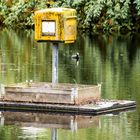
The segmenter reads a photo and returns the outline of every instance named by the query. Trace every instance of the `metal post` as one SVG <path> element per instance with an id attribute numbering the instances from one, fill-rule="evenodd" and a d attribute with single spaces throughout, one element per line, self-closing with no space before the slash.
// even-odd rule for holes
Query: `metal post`
<path id="1" fill-rule="evenodd" d="M 51 131 L 51 140 L 57 140 L 57 129 L 56 128 L 52 128 Z"/>
<path id="2" fill-rule="evenodd" d="M 58 84 L 58 43 L 53 43 L 53 47 L 52 50 L 53 48 L 52 53 L 52 84 L 54 87 L 57 82 Z"/>

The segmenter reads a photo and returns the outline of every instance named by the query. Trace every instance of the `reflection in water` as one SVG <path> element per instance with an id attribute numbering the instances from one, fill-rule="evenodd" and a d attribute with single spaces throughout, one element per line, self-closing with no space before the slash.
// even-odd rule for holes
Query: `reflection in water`
<path id="1" fill-rule="evenodd" d="M 39 134 L 43 132 L 43 129 L 42 128 L 28 127 L 21 127 L 22 133 L 23 134 L 17 137 L 19 138 L 26 139 L 31 138 L 29 139 L 33 138 L 31 139 L 37 139 L 38 135 Z"/>
<path id="2" fill-rule="evenodd" d="M 75 131 L 78 129 L 82 128 L 86 128 L 98 125 L 99 121 L 99 117 L 97 116 L 86 116 L 66 115 L 43 113 L 45 114 L 41 113 L 25 112 L 11 112 L 5 111 L 7 112 L 1 112 L 1 122 L 5 124 L 3 125 L 13 125 L 15 124 L 19 126 L 20 125 L 23 127 L 31 127 L 40 128 L 38 127 L 45 128 L 56 128 L 69 129 L 73 131 Z M 4 123 L 3 121 L 4 119 Z"/>
<path id="3" fill-rule="evenodd" d="M 51 78 L 50 72 L 51 70 L 51 68 L 46 66 L 51 63 L 51 57 L 49 57 L 50 53 L 50 48 L 45 46 L 49 45 L 45 43 L 41 44 L 37 47 L 37 45 L 33 40 L 34 37 L 32 33 L 28 37 L 25 31 L 22 35 L 21 32 L 17 33 L 13 31 L 9 32 L 9 30 L 5 29 L 1 32 L 1 36 L 3 36 L 4 37 L 0 39 L 1 44 L 0 48 L 1 48 L 0 52 L 1 60 L 0 59 L 1 67 L 1 80 L 4 83 L 11 82 L 9 83 L 17 82 L 21 82 L 32 79 L 33 81 L 39 80 L 40 82 L 40 78 L 45 79 L 46 74 L 49 82 Z M 48 52 L 47 59 L 46 57 L 46 50 Z M 26 34 L 25 36 L 23 35 Z"/>
<path id="4" fill-rule="evenodd" d="M 9 126 L 10 125 L 15 125 L 19 127 L 21 127 L 22 132 L 22 136 L 19 137 L 23 137 L 29 138 L 33 137 L 37 137 L 37 135 L 43 132 L 47 128 L 49 128 L 51 132 L 51 135 L 52 139 L 57 139 L 57 129 L 65 129 L 70 130 L 73 132 L 77 131 L 78 129 L 87 128 L 91 128 L 99 125 L 99 117 L 97 116 L 87 116 L 65 115 L 44 113 L 26 112 L 11 112 L 5 111 L 7 112 L 1 112 L 0 123 L 3 127 L 3 125 Z"/>
<path id="5" fill-rule="evenodd" d="M 73 131 L 75 131 L 78 129 L 82 128 L 86 128 L 95 126 L 99 124 L 99 117 L 97 116 L 84 116 L 80 115 L 76 116 L 77 115 L 59 114 L 44 113 L 26 112 L 12 112 L 4 111 L 6 112 L 1 112 L 1 124 L 8 125 L 13 125 L 15 124 L 19 126 L 20 125 L 25 128 L 27 127 L 44 128 L 55 128 L 60 129 L 58 128 L 65 129 L 69 129 Z"/>
<path id="6" fill-rule="evenodd" d="M 17 138 L 15 136 L 15 140 L 18 139 L 18 138 L 25 139 L 25 138 L 29 139 L 33 139 L 35 140 L 39 138 L 45 138 L 45 137 L 53 140 L 56 139 L 61 139 L 62 136 L 64 140 L 65 135 L 71 135 L 71 138 L 75 137 L 74 134 L 79 135 L 78 137 L 83 140 L 87 138 L 84 131 L 84 135 L 82 130 L 86 130 L 89 131 L 90 135 L 95 137 L 95 140 L 101 139 L 108 140 L 112 140 L 112 137 L 115 137 L 121 138 L 121 135 L 118 137 L 118 134 L 120 134 L 123 132 L 126 136 L 127 139 L 128 132 L 124 130 L 126 129 L 125 127 L 128 123 L 132 122 L 131 121 L 128 115 L 132 113 L 123 113 L 115 115 L 111 114 L 110 115 L 98 116 L 83 116 L 79 115 L 57 114 L 44 113 L 26 112 L 13 112 L 6 111 L 2 112 L 1 111 L 1 115 L 0 120 L 1 126 L 9 126 L 13 127 L 13 129 L 15 125 L 18 130 Z M 12 130 L 8 130 L 11 135 L 13 131 L 14 130 L 10 129 Z M 130 127 L 129 129 L 128 127 L 129 131 L 131 131 Z M 1 135 L 1 130 L 0 133 Z M 82 136 L 84 137 L 79 137 Z"/>
<path id="7" fill-rule="evenodd" d="M 85 128 L 88 121 L 81 120 L 84 124 L 82 129 L 78 129 L 79 122 L 76 125 L 77 117 L 70 118 L 67 116 L 66 118 L 73 121 L 66 122 L 63 126 L 68 128 L 66 129 L 61 129 L 58 127 L 62 126 L 57 119 L 57 137 L 62 140 L 78 139 L 83 140 L 87 139 L 104 140 L 121 139 L 123 140 L 140 139 L 140 129 L 139 125 L 140 121 L 140 98 L 139 94 L 140 88 L 140 42 L 139 44 L 140 34 L 129 34 L 127 35 L 95 35 L 91 36 L 83 35 L 78 36 L 76 43 L 69 45 L 59 44 L 59 78 L 59 83 L 91 84 L 102 83 L 102 98 L 111 99 L 123 99 L 136 100 L 138 108 L 136 112 L 130 113 L 125 113 L 115 116 L 100 116 L 98 119 L 99 121 L 97 125 Z M 51 82 L 52 62 L 52 47 L 51 43 L 37 43 L 34 39 L 34 31 L 16 31 L 5 29 L 1 29 L 0 34 L 0 83 L 4 84 L 24 82 L 27 81 Z M 37 130 L 36 138 L 45 139 L 50 139 L 52 126 L 54 126 L 54 119 L 52 122 L 53 115 L 48 119 L 39 119 L 41 116 L 34 117 L 34 112 L 30 117 L 26 113 L 16 117 L 12 116 L 12 113 L 9 113 L 8 117 L 11 117 L 12 121 L 6 124 L 6 118 L 1 116 L 1 120 L 0 135 L 2 140 L 10 140 L 11 136 L 14 140 L 23 139 L 27 129 L 21 129 L 24 128 L 31 127 L 38 128 L 44 125 L 45 129 Z M 72 55 L 77 53 L 78 51 L 80 55 L 80 60 L 78 65 L 71 58 Z M 46 120 L 52 121 L 49 126 L 46 126 Z M 26 117 L 25 122 L 21 121 L 22 116 Z M 73 129 L 78 131 L 71 131 L 71 124 L 73 124 Z M 61 116 L 62 120 L 65 122 L 64 116 Z M 35 128 L 33 133 L 36 133 Z M 43 113 L 41 117 L 44 117 Z M 19 138 L 20 135 L 23 138 Z"/>

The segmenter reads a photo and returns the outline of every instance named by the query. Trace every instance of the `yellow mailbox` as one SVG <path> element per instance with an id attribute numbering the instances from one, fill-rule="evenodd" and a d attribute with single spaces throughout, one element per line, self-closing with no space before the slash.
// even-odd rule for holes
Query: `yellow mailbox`
<path id="1" fill-rule="evenodd" d="M 76 11 L 75 9 L 65 8 L 46 8 L 48 9 L 40 10 L 35 12 L 35 39 L 38 41 L 54 41 L 58 42 L 73 43 L 76 39 L 77 30 L 76 23 Z"/>

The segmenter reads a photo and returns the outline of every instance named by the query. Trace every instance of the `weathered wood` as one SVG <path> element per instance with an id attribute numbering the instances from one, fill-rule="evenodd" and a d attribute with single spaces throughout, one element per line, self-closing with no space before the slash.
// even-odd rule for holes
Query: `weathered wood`
<path id="1" fill-rule="evenodd" d="M 47 112 L 51 112 L 68 113 L 81 114 L 85 114 L 96 115 L 109 113 L 119 111 L 128 110 L 126 109 L 136 108 L 136 104 L 135 101 L 116 101 L 98 102 L 95 104 L 80 105 L 76 105 L 54 104 L 45 104 L 33 103 L 29 103 L 11 102 L 6 102 L 2 101 L 4 102 L 0 102 L 0 108 L 3 109 L 20 110 L 40 111 Z"/>
<path id="2" fill-rule="evenodd" d="M 5 94 L 1 95 L 1 97 L 0 108 L 5 109 L 9 109 L 39 111 L 43 111 L 56 112 L 65 113 L 90 114 L 95 115 L 113 112 L 120 111 L 136 107 L 136 103 L 133 101 L 101 101 L 101 97 L 100 99 L 101 93 L 100 86 L 83 85 L 65 84 L 56 84 L 53 88 L 51 83 L 28 83 L 24 84 L 20 84 L 8 86 L 5 86 Z"/>
<path id="3" fill-rule="evenodd" d="M 55 84 L 55 86 L 51 86 L 53 85 L 49 83 L 22 83 L 21 84 L 11 85 L 9 86 L 5 86 L 5 93 L 7 93 L 3 96 L 2 96 L 1 100 L 6 101 L 10 101 L 27 102 L 31 102 L 36 103 L 34 102 L 44 103 L 71 104 L 85 104 L 90 102 L 94 102 L 100 100 L 101 95 L 100 86 L 96 85 L 84 85 L 66 84 Z"/>

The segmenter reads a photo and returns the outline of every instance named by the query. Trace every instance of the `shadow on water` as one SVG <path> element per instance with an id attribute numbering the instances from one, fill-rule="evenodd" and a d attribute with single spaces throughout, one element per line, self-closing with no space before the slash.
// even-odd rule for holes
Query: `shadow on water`
<path id="1" fill-rule="evenodd" d="M 78 116 L 62 116 L 59 121 L 59 115 L 45 114 L 23 113 L 24 112 L 17 113 L 5 112 L 1 112 L 1 118 L 0 135 L 2 140 L 10 140 L 11 137 L 15 140 L 22 139 L 50 139 L 51 135 L 50 128 L 57 124 L 58 129 L 57 134 L 59 139 L 78 139 L 82 140 L 86 139 L 105 140 L 119 139 L 128 140 L 134 139 L 138 140 L 140 137 L 140 129 L 139 125 L 140 119 L 140 97 L 139 93 L 140 89 L 140 42 L 139 44 L 140 34 L 132 34 L 122 35 L 119 34 L 115 35 L 94 35 L 90 36 L 84 35 L 79 35 L 75 44 L 67 45 L 63 44 L 59 44 L 59 83 L 92 84 L 102 83 L 102 98 L 109 99 L 121 99 L 136 100 L 138 106 L 137 111 L 133 112 L 124 113 L 117 115 L 109 116 L 84 117 Z M 30 80 L 42 82 L 51 82 L 52 62 L 52 48 L 51 43 L 37 43 L 34 39 L 34 31 L 15 31 L 7 29 L 0 29 L 0 82 L 3 84 L 7 84 L 23 82 Z M 75 128 L 79 126 L 82 129 L 77 129 L 77 133 L 73 133 L 64 129 L 59 129 L 59 127 L 71 128 L 71 124 L 75 124 Z M 72 60 L 71 56 L 77 52 L 81 55 L 78 63 Z M 36 126 L 43 126 L 47 127 L 46 121 L 48 121 L 48 129 L 43 129 L 43 132 L 38 129 L 37 130 L 33 129 L 32 127 L 37 128 Z M 34 131 L 36 137 L 31 137 L 30 129 Z M 92 127 L 84 128 L 88 124 Z M 2 126 L 2 121 L 4 122 L 4 126 Z M 63 125 L 58 122 L 64 122 Z M 26 128 L 24 127 L 31 127 L 31 129 Z"/>

